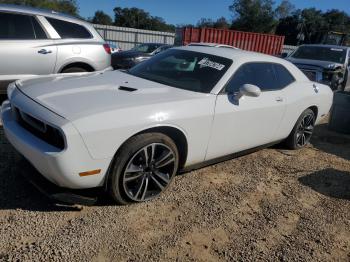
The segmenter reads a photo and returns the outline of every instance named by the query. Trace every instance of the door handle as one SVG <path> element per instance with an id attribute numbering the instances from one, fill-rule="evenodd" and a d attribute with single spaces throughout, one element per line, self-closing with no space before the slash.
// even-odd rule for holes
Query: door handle
<path id="1" fill-rule="evenodd" d="M 275 101 L 276 99 L 276 102 L 283 102 L 283 98 L 281 97 L 276 97 Z"/>
<path id="2" fill-rule="evenodd" d="M 53 52 L 50 50 L 42 49 L 37 52 L 40 54 L 49 54 Z"/>

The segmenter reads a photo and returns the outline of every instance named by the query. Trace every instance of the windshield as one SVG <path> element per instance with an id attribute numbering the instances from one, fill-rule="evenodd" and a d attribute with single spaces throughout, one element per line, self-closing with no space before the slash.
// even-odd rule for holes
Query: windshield
<path id="1" fill-rule="evenodd" d="M 159 47 L 159 45 L 153 44 L 140 44 L 142 45 L 135 46 L 132 50 L 144 53 L 151 53 Z"/>
<path id="2" fill-rule="evenodd" d="M 174 87 L 197 92 L 209 93 L 225 73 L 231 65 L 233 61 L 229 59 L 221 57 L 197 52 L 171 49 L 153 57 L 147 61 L 136 66 L 128 71 L 132 75 L 149 80 Z"/>
<path id="3" fill-rule="evenodd" d="M 294 58 L 315 60 L 326 61 L 343 64 L 345 62 L 346 56 L 346 49 L 338 48 L 325 47 L 309 46 L 300 46 L 295 52 L 292 56 Z"/>

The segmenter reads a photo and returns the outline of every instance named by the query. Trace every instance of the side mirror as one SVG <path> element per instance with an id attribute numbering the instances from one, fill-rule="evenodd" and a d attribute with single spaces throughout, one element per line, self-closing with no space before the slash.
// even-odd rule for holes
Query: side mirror
<path id="1" fill-rule="evenodd" d="M 281 56 L 281 58 L 286 58 L 288 55 L 288 53 L 282 53 Z"/>
<path id="2" fill-rule="evenodd" d="M 239 89 L 239 93 L 237 95 L 236 100 L 240 100 L 239 99 L 244 96 L 253 97 L 259 97 L 261 94 L 261 90 L 258 86 L 250 84 L 245 84 Z"/>

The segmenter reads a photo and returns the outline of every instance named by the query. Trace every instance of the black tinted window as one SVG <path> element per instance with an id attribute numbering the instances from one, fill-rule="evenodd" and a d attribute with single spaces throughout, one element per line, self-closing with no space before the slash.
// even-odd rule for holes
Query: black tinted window
<path id="1" fill-rule="evenodd" d="M 273 64 L 269 63 L 248 63 L 243 65 L 236 71 L 231 79 L 228 83 L 226 87 L 226 92 L 234 93 L 239 91 L 239 88 L 246 84 L 250 84 L 258 86 L 262 91 L 271 90 L 275 90 L 281 88 L 276 78 L 273 66 Z"/>
<path id="2" fill-rule="evenodd" d="M 81 38 L 85 39 L 90 38 L 92 37 L 88 30 L 84 27 L 80 25 L 56 19 L 48 18 L 47 19 L 57 32 L 60 36 L 62 39 L 71 38 Z"/>
<path id="3" fill-rule="evenodd" d="M 274 65 L 276 72 L 277 79 L 279 80 L 280 88 L 283 88 L 289 85 L 295 81 L 295 79 L 287 69 L 283 66 L 279 64 L 274 64 Z"/>
<path id="4" fill-rule="evenodd" d="M 34 29 L 33 28 L 32 21 L 32 17 L 30 16 L 14 14 L 6 13 L 0 13 L 0 39 L 35 39 Z"/>
<path id="5" fill-rule="evenodd" d="M 172 49 L 169 49 L 136 66 L 128 71 L 129 73 L 138 77 L 142 78 L 174 87 L 197 92 L 209 93 L 225 73 L 232 63 L 232 60 L 222 57 L 196 52 Z"/>

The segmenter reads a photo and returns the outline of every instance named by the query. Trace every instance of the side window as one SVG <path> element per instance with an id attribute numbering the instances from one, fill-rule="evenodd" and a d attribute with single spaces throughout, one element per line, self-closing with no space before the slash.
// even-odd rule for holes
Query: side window
<path id="1" fill-rule="evenodd" d="M 0 39 L 5 40 L 5 39 L 28 40 L 35 39 L 35 35 L 34 30 L 32 23 L 32 18 L 31 16 L 15 14 L 7 13 L 0 13 Z"/>
<path id="2" fill-rule="evenodd" d="M 60 36 L 62 39 L 73 38 L 87 39 L 92 37 L 89 31 L 84 27 L 80 25 L 73 23 L 56 19 L 50 18 L 46 18 L 49 22 L 54 28 Z"/>
<path id="3" fill-rule="evenodd" d="M 295 79 L 291 73 L 282 65 L 278 64 L 274 64 L 274 67 L 276 71 L 276 75 L 280 85 L 280 88 L 283 88 L 289 85 L 295 81 Z"/>
<path id="4" fill-rule="evenodd" d="M 239 91 L 240 87 L 246 84 L 252 84 L 257 86 L 263 91 L 267 91 L 276 90 L 280 87 L 277 81 L 275 72 L 272 63 L 248 63 L 243 65 L 236 71 L 231 79 L 227 84 L 224 90 L 229 93 L 235 93 Z"/>

